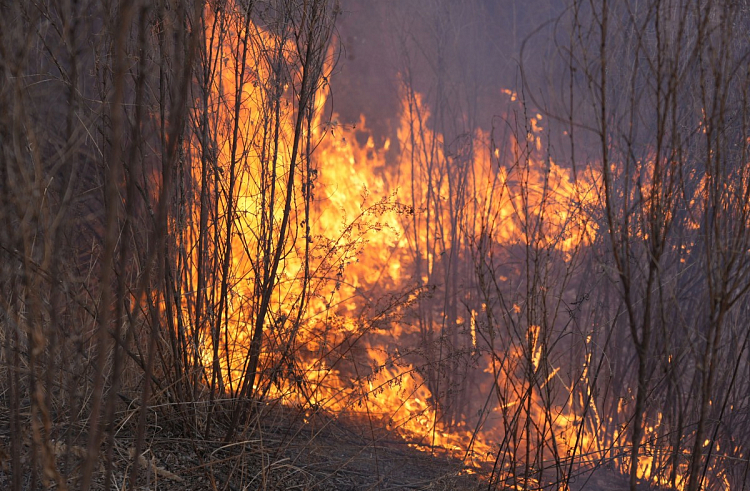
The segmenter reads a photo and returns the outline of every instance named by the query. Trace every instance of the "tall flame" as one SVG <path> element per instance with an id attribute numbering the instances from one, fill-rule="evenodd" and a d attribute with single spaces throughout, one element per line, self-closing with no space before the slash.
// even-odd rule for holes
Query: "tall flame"
<path id="1" fill-rule="evenodd" d="M 241 14 L 223 16 L 220 30 L 213 29 L 214 12 L 207 13 L 205 53 L 215 53 L 216 76 L 207 85 L 206 106 L 196 108 L 195 121 L 211 128 L 211 140 L 190 142 L 195 201 L 216 203 L 210 218 L 204 206 L 188 219 L 190 232 L 179 248 L 198 251 L 201 223 L 212 222 L 210 247 L 228 255 L 229 287 L 221 336 L 202 330 L 195 348 L 209 381 L 217 378 L 224 390 L 235 394 L 243 382 L 258 307 L 253 300 L 270 258 L 270 239 L 284 248 L 264 337 L 260 371 L 267 376 L 253 389 L 262 396 L 311 407 L 364 414 L 402 433 L 421 448 L 443 448 L 479 464 L 493 464 L 503 480 L 516 474 L 497 449 L 506 448 L 520 455 L 537 452 L 542 460 L 559 461 L 571 454 L 580 466 L 613 458 L 624 472 L 627 422 L 601 416 L 588 383 L 594 346 L 590 335 L 584 344 L 585 363 L 577 376 L 566 380 L 545 355 L 545 326 L 526 317 L 524 305 L 507 306 L 507 315 L 521 323 L 518 336 L 502 347 L 494 345 L 491 307 L 467 287 L 457 287 L 453 313 L 432 310 L 419 318 L 413 312 L 433 309 L 427 298 L 461 272 L 484 267 L 486 257 L 470 259 L 469 246 L 488 256 L 494 248 L 530 248 L 556 254 L 563 264 L 594 239 L 597 230 L 585 211 L 594 205 L 599 177 L 591 173 L 576 176 L 545 155 L 543 117 L 535 114 L 524 127 L 525 139 L 477 130 L 450 144 L 428 124 L 432 117 L 421 95 L 404 88 L 396 140 L 378 144 L 363 115 L 355 124 L 339 124 L 337 116 L 325 120 L 326 86 L 319 88 L 302 138 L 307 150 L 299 154 L 289 237 L 279 237 L 279 217 L 274 214 L 286 201 L 296 119 L 299 114 L 294 89 L 300 75 L 287 67 L 295 65 L 293 42 L 247 22 Z M 451 348 L 472 360 L 474 368 L 464 368 L 467 378 L 475 380 L 477 401 L 466 405 L 477 412 L 450 420 L 441 402 L 445 391 L 443 368 L 433 366 L 449 336 L 461 331 L 464 341 Z M 656 456 L 643 456 L 639 462 L 639 475 L 650 479 L 659 463 Z M 198 258 L 194 253 L 184 265 L 191 284 L 200 285 Z M 245 65 L 235 52 L 246 37 L 254 40 Z M 648 445 L 662 422 L 660 416 L 649 423 L 642 441 Z M 206 295 L 218 300 L 222 295 L 219 286 L 207 284 Z M 515 92 L 504 91 L 509 103 L 518 104 Z M 208 173 L 219 177 L 214 188 L 204 178 Z M 388 159 L 393 145 L 398 147 L 398 160 Z M 543 445 L 534 444 L 534 434 L 549 441 Z"/>

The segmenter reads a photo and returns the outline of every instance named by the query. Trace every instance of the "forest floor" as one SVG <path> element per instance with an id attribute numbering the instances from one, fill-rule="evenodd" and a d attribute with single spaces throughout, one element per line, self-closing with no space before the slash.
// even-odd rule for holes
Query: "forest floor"
<path id="1" fill-rule="evenodd" d="M 378 429 L 362 417 L 316 413 L 279 405 L 265 408 L 228 443 L 222 438 L 229 425 L 218 410 L 214 412 L 214 438 L 208 439 L 191 430 L 191 413 L 180 413 L 166 406 L 150 408 L 137 489 L 171 491 L 224 490 L 228 491 L 251 490 L 434 490 L 475 489 L 481 486 L 481 481 L 467 470 L 460 460 L 415 448 L 393 432 Z M 110 489 L 124 489 L 132 467 L 138 411 L 121 411 L 114 427 L 113 466 Z M 78 436 L 79 445 L 52 442 L 51 449 L 56 454 L 58 467 L 69 479 L 70 490 L 78 488 L 76 477 L 85 452 L 83 435 Z M 0 433 L 0 489 L 11 489 L 10 432 L 4 420 Z M 31 460 L 31 428 L 22 437 L 22 469 Z M 94 471 L 94 489 L 103 489 L 105 470 L 102 462 Z M 23 476 L 23 489 L 31 489 L 31 471 Z"/>
<path id="2" fill-rule="evenodd" d="M 317 413 L 280 405 L 265 406 L 227 444 L 222 437 L 229 425 L 219 409 L 214 412 L 214 439 L 207 439 L 189 429 L 194 425 L 187 422 L 193 417 L 205 418 L 205 414 L 179 412 L 167 405 L 150 408 L 138 482 L 139 490 L 185 491 L 212 490 L 238 491 L 251 490 L 465 490 L 488 489 L 487 477 L 492 468 L 471 468 L 442 451 L 431 451 L 429 447 L 411 444 L 397 434 L 366 418 L 343 414 Z M 126 485 L 131 469 L 138 410 L 119 412 L 119 421 L 114 427 L 113 467 L 110 490 L 129 489 Z M 604 466 L 575 476 L 569 483 L 571 491 L 616 491 L 629 489 L 626 477 Z M 83 446 L 52 443 L 58 465 L 70 479 L 70 490 L 77 487 L 75 476 L 85 451 Z M 10 489 L 10 433 L 0 430 L 0 489 Z M 94 470 L 94 489 L 103 489 L 104 464 Z M 23 437 L 24 447 L 22 462 L 28 459 L 30 435 Z M 555 483 L 546 483 L 541 489 L 564 489 Z M 30 472 L 24 476 L 24 489 L 30 489 Z M 655 489 L 644 484 L 642 490 Z"/>

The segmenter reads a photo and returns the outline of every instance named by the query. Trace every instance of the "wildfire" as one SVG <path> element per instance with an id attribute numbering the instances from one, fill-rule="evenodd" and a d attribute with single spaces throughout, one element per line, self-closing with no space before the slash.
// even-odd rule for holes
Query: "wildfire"
<path id="1" fill-rule="evenodd" d="M 447 312 L 426 316 L 431 324 L 418 323 L 410 314 L 434 287 L 447 281 L 446 269 L 464 267 L 445 258 L 458 256 L 468 237 L 508 248 L 525 247 L 554 252 L 565 262 L 594 239 L 597 231 L 586 210 L 594 204 L 599 177 L 592 174 L 577 177 L 544 154 L 543 116 L 530 117 L 525 141 L 512 137 L 498 146 L 495 136 L 478 129 L 463 146 L 448 152 L 444 137 L 424 123 L 431 117 L 421 95 L 403 90 L 397 140 L 377 144 L 364 116 L 352 124 L 324 117 L 327 85 L 321 85 L 314 95 L 314 113 L 306 122 L 302 135 L 295 134 L 295 119 L 300 115 L 292 88 L 301 74 L 278 67 L 294 65 L 295 48 L 291 39 L 281 39 L 237 15 L 226 15 L 225 37 L 209 33 L 214 16 L 208 12 L 206 51 L 216 52 L 217 75 L 209 85 L 208 107 L 196 109 L 195 119 L 212 128 L 210 141 L 191 141 L 195 200 L 200 203 L 215 202 L 211 246 L 228 255 L 229 283 L 220 336 L 201 330 L 196 345 L 207 381 L 216 380 L 228 393 L 237 393 L 247 375 L 247 358 L 258 313 L 257 285 L 265 281 L 273 251 L 268 242 L 276 242 L 283 251 L 267 318 L 261 320 L 265 330 L 259 372 L 268 375 L 256 381 L 253 393 L 289 403 L 359 413 L 403 434 L 422 448 L 442 448 L 483 465 L 497 459 L 498 444 L 513 437 L 515 453 L 539 452 L 545 461 L 571 455 L 580 465 L 614 459 L 624 472 L 627 425 L 624 421 L 603 421 L 587 381 L 593 347 L 591 337 L 585 342 L 586 362 L 577 380 L 563 381 L 559 366 L 550 365 L 543 351 L 544 327 L 528 323 L 516 341 L 500 350 L 482 336 L 490 315 L 486 304 L 472 300 L 463 314 L 448 318 Z M 509 398 L 485 401 L 472 424 L 463 419 L 448 422 L 439 401 L 441 373 L 418 363 L 426 357 L 420 350 L 442 345 L 447 320 L 466 330 L 466 353 L 473 357 L 480 394 L 511 394 Z M 192 233 L 181 247 L 188 252 L 199 248 L 202 207 L 189 220 Z M 657 456 L 642 455 L 638 473 L 648 480 L 659 464 Z M 289 236 L 281 238 L 278 211 L 291 199 Z M 244 66 L 235 51 L 246 37 L 258 40 Z M 200 285 L 198 256 L 192 255 L 185 267 L 192 283 Z M 651 443 L 662 420 L 658 415 L 643 436 L 644 445 Z M 206 172 L 220 175 L 221 187 L 206 189 Z M 527 306 L 513 304 L 507 315 L 521 319 Z M 295 138 L 305 150 L 297 154 L 298 166 L 291 170 Z M 218 285 L 204 285 L 211 299 L 223 296 Z M 510 426 L 524 420 L 525 435 L 511 435 Z M 533 448 L 532 434 L 549 439 L 544 448 Z M 461 203 L 462 215 L 452 207 L 464 196 L 472 196 L 474 201 Z M 397 144 L 401 156 L 393 163 L 387 154 Z M 510 103 L 518 104 L 516 93 L 504 90 Z M 500 463 L 497 471 L 512 474 L 514 470 Z M 552 384 L 565 391 L 549 395 Z M 297 184 L 292 190 L 285 185 L 291 177 Z M 419 348 L 418 339 L 431 342 Z"/>

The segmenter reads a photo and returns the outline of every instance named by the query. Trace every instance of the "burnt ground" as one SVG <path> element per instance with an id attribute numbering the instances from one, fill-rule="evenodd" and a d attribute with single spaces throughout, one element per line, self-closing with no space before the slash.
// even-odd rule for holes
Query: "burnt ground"
<path id="1" fill-rule="evenodd" d="M 191 424 L 185 422 L 198 414 L 183 414 L 167 406 L 152 408 L 149 414 L 145 450 L 140 459 L 141 469 L 138 489 L 167 491 L 218 490 L 234 491 L 245 490 L 469 490 L 489 488 L 486 477 L 491 469 L 467 469 L 459 459 L 435 452 L 424 446 L 417 448 L 376 422 L 360 416 L 346 416 L 279 406 L 263 406 L 228 445 L 221 437 L 229 425 L 219 409 L 215 411 L 214 440 L 190 432 Z M 115 428 L 112 489 L 122 489 L 131 469 L 137 411 L 123 411 Z M 591 472 L 580 473 L 570 480 L 570 491 L 616 491 L 629 489 L 626 477 L 602 465 Z M 70 489 L 77 489 L 75 477 L 85 451 L 83 446 L 58 444 L 53 445 L 60 469 L 68 469 Z M 4 423 L 0 436 L 0 489 L 10 489 L 9 433 Z M 103 489 L 104 468 L 101 464 L 95 471 L 94 489 Z M 28 461 L 30 438 L 25 437 L 23 462 Z M 30 489 L 30 472 L 24 476 L 24 489 Z M 548 483 L 543 489 L 562 489 L 558 484 Z M 647 490 L 654 489 L 645 485 L 638 489 Z"/>

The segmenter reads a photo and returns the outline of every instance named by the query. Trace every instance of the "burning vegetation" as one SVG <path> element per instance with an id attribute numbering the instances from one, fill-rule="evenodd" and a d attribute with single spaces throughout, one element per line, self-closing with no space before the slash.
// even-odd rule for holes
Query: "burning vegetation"
<path id="1" fill-rule="evenodd" d="M 0 484 L 14 490 L 156 487 L 194 480 L 196 489 L 331 488 L 354 456 L 329 473 L 303 471 L 303 457 L 341 423 L 369 456 L 362 487 L 388 488 L 386 441 L 458 466 L 448 485 L 438 473 L 420 486 L 580 490 L 619 485 L 624 489 L 739 490 L 750 488 L 750 326 L 747 321 L 750 304 L 750 5 L 730 0 L 544 1 L 544 19 L 487 1 L 350 2 L 323 0 L 124 0 L 111 4 L 83 0 L 0 4 L 0 100 L 6 116 L 0 122 L 0 283 L 0 382 L 4 429 L 0 434 Z M 479 36 L 504 14 L 513 19 L 512 42 L 501 50 L 514 64 L 488 68 L 493 52 Z M 190 443 L 195 461 L 181 464 L 156 451 L 158 439 Z M 372 55 L 373 81 L 345 71 L 361 52 Z M 373 31 L 388 39 L 371 48 L 362 47 Z M 390 65 L 385 69 L 376 51 L 389 51 Z"/>

